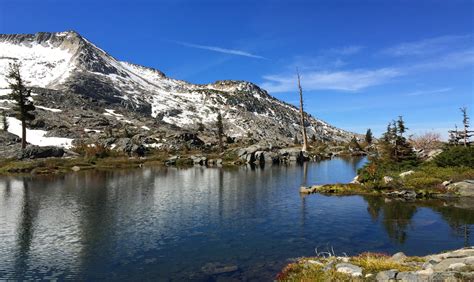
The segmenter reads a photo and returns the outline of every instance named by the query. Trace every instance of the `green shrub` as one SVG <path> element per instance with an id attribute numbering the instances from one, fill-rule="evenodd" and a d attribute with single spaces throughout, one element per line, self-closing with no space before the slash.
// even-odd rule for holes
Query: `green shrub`
<path id="1" fill-rule="evenodd" d="M 360 183 L 371 182 L 380 182 L 384 176 L 391 176 L 395 177 L 401 172 L 407 171 L 415 168 L 419 163 L 415 160 L 408 160 L 399 162 L 383 161 L 378 158 L 371 158 L 367 164 L 358 171 L 359 179 Z"/>
<path id="2" fill-rule="evenodd" d="M 405 181 L 405 186 L 411 188 L 420 189 L 433 188 L 439 186 L 443 181 L 442 179 L 434 177 L 416 177 L 414 178 L 410 178 Z"/>
<path id="3" fill-rule="evenodd" d="M 462 166 L 467 167 L 474 168 L 474 147 L 453 146 L 447 149 L 437 156 L 435 157 L 434 161 L 438 166 L 443 167 L 460 167 Z"/>
<path id="4" fill-rule="evenodd" d="M 83 142 L 81 142 L 77 144 L 71 149 L 75 152 L 87 158 L 104 158 L 109 156 L 110 152 L 109 148 L 105 145 L 97 142 L 98 143 L 92 144 L 87 144 Z"/>
<path id="5" fill-rule="evenodd" d="M 448 180 L 457 181 L 461 181 L 467 179 L 474 179 L 474 169 L 466 167 L 439 167 L 435 165 L 437 164 L 432 163 L 430 164 L 428 163 L 423 165 L 416 169 L 414 173 L 405 177 L 405 180 L 408 180 L 412 178 L 420 178 L 433 177 L 438 178 L 444 181 Z"/>

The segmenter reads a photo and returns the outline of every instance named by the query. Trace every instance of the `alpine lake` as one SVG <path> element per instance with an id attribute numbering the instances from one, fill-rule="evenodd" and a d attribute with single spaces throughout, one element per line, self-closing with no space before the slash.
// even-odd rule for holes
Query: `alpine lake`
<path id="1" fill-rule="evenodd" d="M 392 254 L 401 251 L 409 255 L 423 255 L 473 245 L 474 241 L 470 235 L 474 225 L 474 209 L 458 204 L 447 204 L 442 200 L 401 201 L 371 196 L 328 196 L 317 194 L 305 196 L 298 193 L 301 185 L 351 182 L 357 170 L 366 162 L 365 158 L 335 158 L 330 160 L 282 166 L 219 168 L 193 167 L 189 168 L 155 167 L 107 171 L 83 171 L 61 175 L 0 177 L 0 279 L 29 280 L 54 279 L 58 280 L 207 281 L 272 281 L 280 270 L 294 258 L 315 255 L 316 250 L 352 255 L 368 251 Z"/>

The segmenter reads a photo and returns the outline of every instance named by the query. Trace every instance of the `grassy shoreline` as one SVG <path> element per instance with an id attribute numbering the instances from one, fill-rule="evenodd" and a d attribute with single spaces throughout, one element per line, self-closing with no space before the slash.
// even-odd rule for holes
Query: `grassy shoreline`
<path id="1" fill-rule="evenodd" d="M 337 183 L 335 184 L 315 185 L 306 189 L 313 190 L 309 193 L 300 192 L 303 194 L 308 194 L 317 193 L 325 195 L 345 196 L 358 195 L 383 196 L 393 196 L 397 194 L 395 193 L 400 193 L 413 191 L 416 195 L 415 199 L 427 199 L 443 197 L 444 198 L 457 197 L 456 193 L 448 193 L 447 191 L 433 190 L 429 188 L 423 189 L 416 189 L 404 187 L 390 188 L 386 188 L 378 190 L 374 189 L 371 189 L 360 184 L 347 183 Z M 404 198 L 401 194 L 400 198 Z"/>
<path id="2" fill-rule="evenodd" d="M 384 253 L 377 253 L 367 252 L 352 256 L 337 256 L 331 251 L 320 253 L 313 257 L 305 257 L 296 259 L 296 261 L 285 266 L 282 270 L 276 277 L 276 281 L 393 281 L 397 280 L 408 281 L 467 281 L 474 277 L 474 262 L 470 259 L 474 253 L 473 247 L 464 248 L 425 256 L 407 256 L 403 253 L 398 253 L 391 256 Z M 439 279 L 439 277 L 447 278 L 447 280 Z"/>

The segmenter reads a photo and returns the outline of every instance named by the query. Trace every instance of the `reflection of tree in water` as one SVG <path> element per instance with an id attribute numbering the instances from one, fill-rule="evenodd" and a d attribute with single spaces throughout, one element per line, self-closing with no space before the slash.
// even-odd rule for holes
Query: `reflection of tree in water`
<path id="1" fill-rule="evenodd" d="M 339 157 L 342 158 L 346 163 L 350 164 L 350 165 L 354 171 L 358 171 L 356 170 L 361 167 L 365 160 L 365 157 L 356 157 L 350 156 L 348 157 Z"/>
<path id="2" fill-rule="evenodd" d="M 390 238 L 400 243 L 404 243 L 406 239 L 406 230 L 410 224 L 412 219 L 418 209 L 415 204 L 393 200 L 386 202 L 384 198 L 380 197 L 371 197 L 364 197 L 368 204 L 368 212 L 375 221 L 382 216 L 382 223 Z"/>
<path id="3" fill-rule="evenodd" d="M 383 199 L 379 197 L 372 197 L 368 196 L 363 198 L 365 199 L 365 200 L 368 204 L 367 210 L 370 215 L 375 222 L 378 218 L 380 214 L 381 210 L 384 205 L 385 204 Z"/>
<path id="4" fill-rule="evenodd" d="M 470 232 L 471 234 L 470 225 L 474 225 L 474 210 L 470 209 L 466 209 L 458 208 L 450 206 L 434 206 L 433 209 L 440 213 L 452 229 L 455 235 L 464 238 L 464 246 L 470 246 Z"/>
<path id="5" fill-rule="evenodd" d="M 28 258 L 34 233 L 34 226 L 37 218 L 39 207 L 39 203 L 31 193 L 26 180 L 23 180 L 23 195 L 22 208 L 19 222 L 17 232 L 17 243 L 18 251 L 16 256 L 15 267 L 15 271 L 18 275 L 22 275 L 27 271 L 27 267 Z"/>
<path id="6" fill-rule="evenodd" d="M 112 224 L 114 217 L 110 210 L 110 197 L 116 197 L 119 195 L 113 194 L 113 188 L 108 186 L 107 180 L 112 178 L 113 175 L 120 176 L 123 172 L 119 171 L 113 172 L 94 172 L 85 173 L 84 177 L 76 178 L 77 183 L 78 195 L 77 199 L 80 207 L 79 225 L 82 242 L 88 242 L 82 247 L 81 258 L 82 267 L 86 269 L 92 269 L 100 262 L 92 260 L 90 255 L 95 253 L 100 249 L 107 249 L 106 243 L 111 243 L 103 241 L 102 238 L 107 238 L 108 234 L 115 231 Z"/>
<path id="7" fill-rule="evenodd" d="M 11 197 L 11 180 L 9 179 L 7 179 L 4 181 L 5 185 L 4 194 L 4 198 L 5 200 Z"/>
<path id="8" fill-rule="evenodd" d="M 425 201 L 416 203 L 410 203 L 394 200 L 387 201 L 382 197 L 365 196 L 364 198 L 368 205 L 367 210 L 373 220 L 377 220 L 381 217 L 382 223 L 390 238 L 391 238 L 402 244 L 406 239 L 406 230 L 410 223 L 412 218 L 416 212 L 417 206 L 430 208 L 439 213 L 452 229 L 456 236 L 463 237 L 465 246 L 471 246 L 470 240 L 471 228 L 474 223 L 474 210 L 459 208 L 451 206 L 446 206 L 444 202 L 439 200 Z"/>

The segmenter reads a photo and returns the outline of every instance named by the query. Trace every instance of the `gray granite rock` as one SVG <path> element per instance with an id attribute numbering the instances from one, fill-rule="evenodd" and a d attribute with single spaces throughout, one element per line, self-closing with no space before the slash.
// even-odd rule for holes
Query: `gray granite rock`
<path id="1" fill-rule="evenodd" d="M 390 259 L 397 262 L 401 262 L 407 257 L 403 252 L 399 252 L 395 254 L 390 258 Z"/>
<path id="2" fill-rule="evenodd" d="M 398 273 L 398 270 L 387 270 L 389 271 L 385 271 L 379 272 L 376 276 L 376 280 L 380 282 L 385 281 L 389 281 L 395 279 Z"/>
<path id="3" fill-rule="evenodd" d="M 362 276 L 362 271 L 364 270 L 358 266 L 348 263 L 340 263 L 336 265 L 336 270 L 339 272 L 347 274 L 352 276 L 353 277 L 358 277 Z"/>

